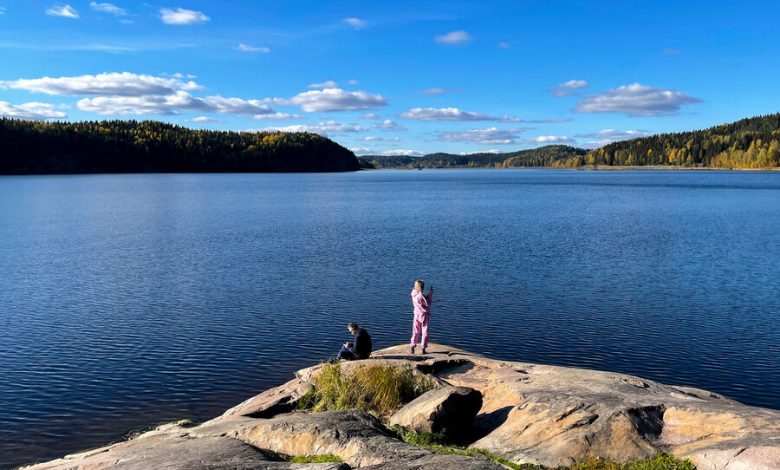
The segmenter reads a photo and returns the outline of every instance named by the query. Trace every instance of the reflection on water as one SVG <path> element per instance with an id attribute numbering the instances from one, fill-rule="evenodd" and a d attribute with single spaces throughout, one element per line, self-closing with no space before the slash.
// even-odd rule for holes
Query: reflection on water
<path id="1" fill-rule="evenodd" d="M 666 382 L 702 387 L 751 404 L 780 408 L 780 348 L 778 280 L 780 174 L 753 172 L 623 172 L 443 170 L 416 172 L 391 171 L 306 175 L 110 175 L 0 178 L 0 461 L 10 465 L 55 457 L 86 447 L 101 445 L 136 428 L 184 417 L 206 419 L 266 388 L 287 381 L 293 371 L 336 353 L 349 320 L 367 325 L 378 348 L 407 341 L 412 323 L 408 294 L 413 280 L 421 276 L 437 288 L 431 323 L 432 340 L 507 359 L 622 371 Z"/>

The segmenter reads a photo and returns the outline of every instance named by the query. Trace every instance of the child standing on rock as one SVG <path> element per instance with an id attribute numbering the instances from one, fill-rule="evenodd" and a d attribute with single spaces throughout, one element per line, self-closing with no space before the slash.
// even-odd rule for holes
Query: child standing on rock
<path id="1" fill-rule="evenodd" d="M 410 352 L 414 355 L 417 342 L 417 336 L 422 333 L 421 343 L 422 345 L 422 353 L 426 354 L 426 350 L 428 343 L 428 331 L 430 312 L 430 306 L 432 299 L 433 289 L 431 286 L 427 295 L 423 294 L 424 286 L 424 280 L 416 280 L 411 294 L 414 311 L 413 330 L 411 340 Z"/>

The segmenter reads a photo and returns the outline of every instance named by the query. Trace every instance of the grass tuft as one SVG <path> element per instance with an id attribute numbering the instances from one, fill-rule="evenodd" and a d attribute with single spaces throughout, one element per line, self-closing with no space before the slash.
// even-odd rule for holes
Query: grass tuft
<path id="1" fill-rule="evenodd" d="M 332 454 L 315 454 L 317 455 L 295 456 L 291 457 L 288 461 L 292 463 L 336 463 L 343 462 L 341 458 Z"/>
<path id="2" fill-rule="evenodd" d="M 300 409 L 311 409 L 316 412 L 350 409 L 363 409 L 381 416 L 387 416 L 401 406 L 436 386 L 432 379 L 416 374 L 410 365 L 370 364 L 358 366 L 349 374 L 344 373 L 339 363 L 324 364 L 314 383 L 314 389 L 301 398 L 298 405 Z"/>

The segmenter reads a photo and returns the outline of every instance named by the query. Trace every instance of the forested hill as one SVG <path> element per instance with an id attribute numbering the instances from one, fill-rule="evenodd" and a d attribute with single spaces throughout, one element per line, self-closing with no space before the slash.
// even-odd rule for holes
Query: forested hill
<path id="1" fill-rule="evenodd" d="M 552 167 L 565 166 L 580 166 L 584 160 L 587 150 L 563 145 L 550 145 L 538 148 L 505 153 L 484 153 L 462 154 L 434 153 L 419 157 L 397 156 L 365 156 L 361 158 L 365 166 L 371 168 L 381 168 L 400 167 L 423 168 L 474 167 L 529 167 L 548 166 Z"/>
<path id="2" fill-rule="evenodd" d="M 353 171 L 359 169 L 359 163 L 352 152 L 328 139 L 312 133 L 298 133 L 264 132 L 256 133 L 195 130 L 156 121 L 119 121 L 56 123 L 17 120 L 2 118 L 0 122 L 0 174 L 101 173 L 126 172 L 290 172 Z"/>
<path id="3" fill-rule="evenodd" d="M 698 131 L 662 134 L 609 144 L 588 154 L 585 164 L 621 166 L 626 165 L 673 165 L 691 167 L 737 168 L 763 168 L 780 166 L 780 113 L 750 118 Z"/>

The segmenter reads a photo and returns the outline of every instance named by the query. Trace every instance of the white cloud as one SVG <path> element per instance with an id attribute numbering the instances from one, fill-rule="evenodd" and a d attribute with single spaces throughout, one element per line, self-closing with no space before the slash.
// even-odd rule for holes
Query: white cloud
<path id="1" fill-rule="evenodd" d="M 401 118 L 425 121 L 491 121 L 514 122 L 522 122 L 521 119 L 508 116 L 495 116 L 474 112 L 465 111 L 455 107 L 439 108 L 422 108 L 418 107 L 401 114 Z"/>
<path id="2" fill-rule="evenodd" d="M 503 41 L 501 42 L 499 42 L 497 46 L 498 48 L 507 49 L 511 47 L 510 43 Z"/>
<path id="3" fill-rule="evenodd" d="M 236 48 L 236 50 L 243 52 L 267 54 L 271 52 L 270 48 L 266 47 L 259 47 L 248 45 L 241 42 Z"/>
<path id="4" fill-rule="evenodd" d="M 288 101 L 292 104 L 300 106 L 303 111 L 308 112 L 319 112 L 342 111 L 357 110 L 373 108 L 387 105 L 386 101 L 381 95 L 375 94 L 371 94 L 361 91 L 347 91 L 337 88 L 328 88 L 321 90 L 314 90 L 300 93 Z"/>
<path id="5" fill-rule="evenodd" d="M 358 18 L 352 17 L 348 18 L 346 18 L 342 21 L 346 24 L 353 27 L 353 28 L 357 30 L 364 29 L 368 24 L 366 21 Z"/>
<path id="6" fill-rule="evenodd" d="M 22 119 L 37 120 L 58 119 L 62 119 L 66 118 L 66 114 L 60 111 L 56 111 L 54 106 L 48 103 L 32 102 L 16 105 L 4 101 L 0 101 L 0 117 Z"/>
<path id="7" fill-rule="evenodd" d="M 400 138 L 396 137 L 387 138 L 379 136 L 367 136 L 360 139 L 366 142 L 396 142 L 400 141 Z"/>
<path id="8" fill-rule="evenodd" d="M 56 95 L 124 96 L 160 95 L 175 92 L 181 90 L 194 90 L 203 88 L 193 81 L 184 81 L 180 78 L 168 78 L 122 72 L 124 73 L 107 73 L 56 78 L 46 77 L 35 79 L 24 79 L 0 82 L 0 87 L 26 90 L 26 91 Z"/>
<path id="9" fill-rule="evenodd" d="M 113 4 L 109 3 L 103 3 L 91 2 L 90 6 L 93 10 L 101 12 L 110 14 L 116 16 L 127 16 L 127 11 Z"/>
<path id="10" fill-rule="evenodd" d="M 359 81 L 355 79 L 351 79 L 347 81 L 347 84 L 351 86 L 355 86 L 355 85 L 359 84 Z"/>
<path id="11" fill-rule="evenodd" d="M 467 32 L 463 30 L 457 30 L 441 35 L 437 35 L 434 39 L 436 43 L 448 45 L 461 45 L 469 43 L 472 39 L 471 35 Z"/>
<path id="12" fill-rule="evenodd" d="M 517 140 L 517 136 L 527 129 L 499 129 L 492 127 L 483 129 L 474 129 L 466 131 L 443 132 L 439 133 L 439 140 L 451 141 L 470 142 L 481 144 L 498 145 L 514 144 Z"/>
<path id="13" fill-rule="evenodd" d="M 663 56 L 664 55 L 669 56 L 678 56 L 682 54 L 682 52 L 680 49 L 672 48 L 667 48 L 662 51 Z"/>
<path id="14" fill-rule="evenodd" d="M 164 95 L 134 96 L 102 96 L 81 99 L 77 103 L 78 109 L 104 115 L 144 115 L 148 114 L 165 115 L 177 114 L 183 111 L 195 111 L 221 113 L 241 115 L 259 115 L 276 113 L 262 100 L 246 100 L 239 98 L 227 98 L 220 96 L 210 96 L 203 98 L 195 97 L 185 91 L 178 91 L 172 94 Z"/>
<path id="15" fill-rule="evenodd" d="M 302 117 L 302 116 L 294 114 L 290 114 L 281 112 L 274 112 L 272 113 L 255 115 L 253 119 L 264 120 L 283 120 L 298 119 Z"/>
<path id="16" fill-rule="evenodd" d="M 396 130 L 398 131 L 406 129 L 390 119 L 386 119 L 382 121 L 374 124 L 373 123 L 372 127 L 377 129 L 388 130 Z"/>
<path id="17" fill-rule="evenodd" d="M 363 126 L 354 124 L 343 124 L 332 120 L 313 124 L 298 124 L 281 127 L 269 127 L 264 129 L 264 131 L 295 132 L 310 132 L 325 135 L 330 134 L 353 133 L 365 131 L 367 128 Z"/>
<path id="18" fill-rule="evenodd" d="M 675 90 L 656 88 L 635 83 L 626 85 L 601 93 L 585 97 L 576 105 L 575 112 L 603 113 L 621 113 L 632 117 L 641 116 L 660 116 L 677 114 L 682 105 L 700 103 L 700 99 Z"/>
<path id="19" fill-rule="evenodd" d="M 582 89 L 588 86 L 588 82 L 584 80 L 570 80 L 559 84 L 550 91 L 555 96 L 561 97 L 565 96 L 569 96 L 573 94 L 578 90 Z"/>
<path id="20" fill-rule="evenodd" d="M 438 87 L 428 88 L 429 89 L 418 90 L 417 93 L 420 94 L 432 96 L 436 96 L 454 92 L 455 90 L 451 88 Z"/>
<path id="21" fill-rule="evenodd" d="M 366 113 L 361 116 L 361 119 L 370 120 L 375 120 L 380 118 L 380 116 L 374 113 Z"/>
<path id="22" fill-rule="evenodd" d="M 208 123 L 219 122 L 219 120 L 209 117 L 203 116 L 199 116 L 201 117 L 196 117 L 191 119 L 189 121 L 197 123 Z"/>
<path id="23" fill-rule="evenodd" d="M 590 139 L 585 142 L 588 146 L 602 146 L 613 142 L 632 139 L 647 136 L 649 133 L 643 130 L 630 130 L 622 131 L 611 129 L 605 129 L 594 133 L 579 134 L 575 137 Z"/>
<path id="24" fill-rule="evenodd" d="M 338 83 L 332 80 L 327 80 L 327 81 L 319 83 L 313 83 L 308 85 L 307 88 L 314 89 L 338 88 Z"/>
<path id="25" fill-rule="evenodd" d="M 56 5 L 49 8 L 45 11 L 46 15 L 53 16 L 69 18 L 74 19 L 78 19 L 79 15 L 77 11 L 71 6 L 67 4 L 63 6 Z"/>
<path id="26" fill-rule="evenodd" d="M 181 8 L 174 9 L 164 8 L 159 11 L 162 22 L 169 25 L 189 25 L 202 24 L 210 21 L 210 18 L 202 12 Z"/>
<path id="27" fill-rule="evenodd" d="M 527 141 L 527 143 L 547 144 L 558 143 L 570 143 L 576 140 L 566 136 L 546 135 L 542 135 Z"/>
<path id="28" fill-rule="evenodd" d="M 4 15 L 6 11 L 6 8 L 4 7 L 0 7 L 0 16 Z"/>
<path id="29" fill-rule="evenodd" d="M 379 153 L 380 155 L 385 156 L 422 156 L 423 154 L 422 152 L 410 149 L 393 149 L 391 150 L 386 150 Z"/>

